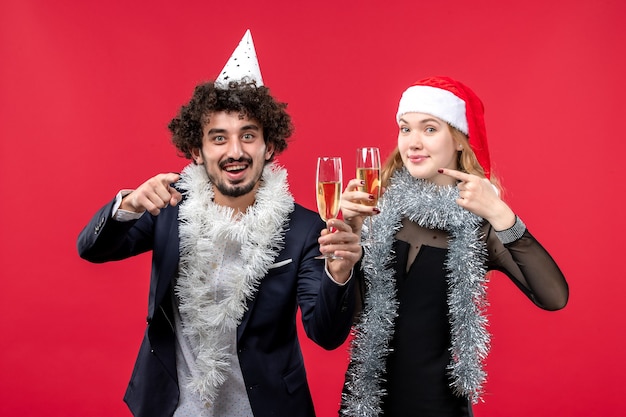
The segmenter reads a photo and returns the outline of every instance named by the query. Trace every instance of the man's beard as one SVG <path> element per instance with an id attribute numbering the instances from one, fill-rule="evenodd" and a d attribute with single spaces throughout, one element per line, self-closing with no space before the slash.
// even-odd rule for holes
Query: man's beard
<path id="1" fill-rule="evenodd" d="M 221 182 L 214 182 L 215 186 L 222 195 L 229 197 L 239 197 L 245 195 L 249 193 L 253 190 L 256 185 L 258 181 L 250 181 L 249 183 L 240 185 L 230 185 L 220 181 Z"/>
<path id="2" fill-rule="evenodd" d="M 262 175 L 262 168 L 261 170 L 256 178 L 247 183 L 239 184 L 231 184 L 216 178 L 211 178 L 209 174 L 209 179 L 221 194 L 228 197 L 239 197 L 250 193 L 255 187 L 260 180 Z M 237 160 L 230 159 L 220 164 L 220 169 L 225 163 L 242 162 L 247 163 L 248 167 L 247 169 L 251 169 L 253 165 L 252 159 L 246 158 L 242 158 Z"/>

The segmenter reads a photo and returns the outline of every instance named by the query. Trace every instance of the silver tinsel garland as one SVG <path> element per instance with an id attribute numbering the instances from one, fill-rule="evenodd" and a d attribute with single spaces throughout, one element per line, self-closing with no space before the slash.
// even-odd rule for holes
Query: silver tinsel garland
<path id="1" fill-rule="evenodd" d="M 401 218 L 407 218 L 423 227 L 448 231 L 450 235 L 446 264 L 448 283 L 448 300 L 451 329 L 451 362 L 448 367 L 451 377 L 451 386 L 456 394 L 470 399 L 475 403 L 479 400 L 486 377 L 483 364 L 489 350 L 490 339 L 485 312 L 487 306 L 486 293 L 486 247 L 479 230 L 483 219 L 456 205 L 458 190 L 455 186 L 440 187 L 427 181 L 413 178 L 405 168 L 395 173 L 387 190 L 380 201 L 381 214 L 373 218 L 371 242 L 364 245 L 365 253 L 363 262 L 366 290 L 365 304 L 359 323 L 355 326 L 350 363 L 347 374 L 346 385 L 342 398 L 341 415 L 353 417 L 377 416 L 381 414 L 381 401 L 386 392 L 382 386 L 389 347 L 393 335 L 398 306 L 396 297 L 395 272 L 389 263 L 395 255 L 392 250 L 394 236 L 401 226 Z M 365 236 L 371 235 L 364 228 Z"/>
<path id="2" fill-rule="evenodd" d="M 254 204 L 244 212 L 237 215 L 232 208 L 215 204 L 213 186 L 206 173 L 204 166 L 189 164 L 181 174 L 180 188 L 186 192 L 186 197 L 179 208 L 180 232 L 180 253 L 179 276 L 175 289 L 180 302 L 179 308 L 183 322 L 183 335 L 188 338 L 193 350 L 196 370 L 188 381 L 179 381 L 199 395 L 201 400 L 207 404 L 214 403 L 220 388 L 226 380 L 231 365 L 229 350 L 231 339 L 247 310 L 247 301 L 254 297 L 263 278 L 284 245 L 284 237 L 290 214 L 294 208 L 294 200 L 288 188 L 287 173 L 285 169 L 273 164 L 266 165 L 263 170 L 262 184 L 257 191 Z M 245 262 L 229 270 L 228 277 L 216 287 L 220 272 L 219 264 L 224 256 L 224 248 L 217 241 L 231 241 L 240 246 L 238 257 Z"/>

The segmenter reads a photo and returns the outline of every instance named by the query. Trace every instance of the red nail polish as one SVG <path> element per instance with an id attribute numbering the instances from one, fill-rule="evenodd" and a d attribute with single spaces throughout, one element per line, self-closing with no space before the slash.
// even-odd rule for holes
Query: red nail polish
<path id="1" fill-rule="evenodd" d="M 443 173 L 443 169 L 438 169 L 439 174 L 440 173 Z"/>
<path id="2" fill-rule="evenodd" d="M 376 207 L 375 206 L 372 210 L 374 213 L 379 214 L 380 214 L 380 209 L 379 209 Z"/>

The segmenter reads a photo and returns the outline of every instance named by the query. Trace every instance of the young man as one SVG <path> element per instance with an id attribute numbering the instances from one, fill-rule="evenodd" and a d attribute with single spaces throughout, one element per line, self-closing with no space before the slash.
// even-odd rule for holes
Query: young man
<path id="1" fill-rule="evenodd" d="M 343 344 L 350 330 L 355 298 L 351 270 L 362 254 L 358 236 L 341 219 L 328 222 L 337 231 L 330 234 L 317 214 L 295 203 L 289 191 L 284 169 L 273 163 L 274 156 L 285 150 L 293 128 L 284 103 L 277 103 L 263 84 L 249 30 L 216 81 L 198 85 L 191 100 L 169 124 L 177 150 L 193 161 L 180 174 L 160 173 L 132 191 L 122 191 L 96 214 L 77 239 L 80 256 L 92 262 L 119 260 L 151 250 L 153 255 L 147 329 L 124 400 L 135 416 L 314 416 L 314 411 L 296 331 L 296 311 L 299 306 L 306 335 L 327 350 Z M 337 254 L 341 259 L 325 260 L 315 259 L 320 252 Z"/>

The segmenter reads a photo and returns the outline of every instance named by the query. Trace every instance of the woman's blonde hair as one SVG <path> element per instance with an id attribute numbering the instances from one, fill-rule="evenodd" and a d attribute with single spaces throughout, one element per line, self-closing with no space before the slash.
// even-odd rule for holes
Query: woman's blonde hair
<path id="1" fill-rule="evenodd" d="M 482 178 L 486 178 L 484 170 L 478 161 L 469 143 L 468 137 L 462 132 L 446 123 L 454 141 L 458 144 L 462 145 L 462 149 L 458 151 L 457 162 L 458 170 L 470 174 L 476 175 Z M 395 171 L 400 170 L 403 166 L 403 162 L 397 145 L 383 165 L 381 173 L 381 182 L 383 189 L 389 185 L 389 182 Z M 490 182 L 500 189 L 500 184 L 496 177 L 492 172 L 490 176 Z"/>

